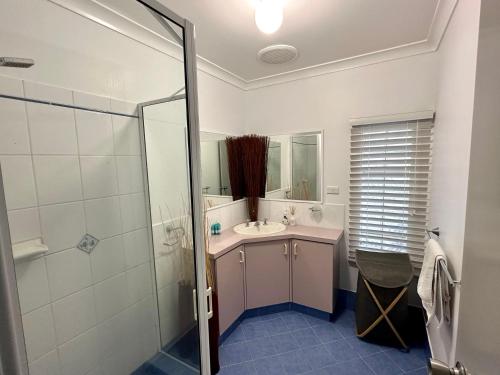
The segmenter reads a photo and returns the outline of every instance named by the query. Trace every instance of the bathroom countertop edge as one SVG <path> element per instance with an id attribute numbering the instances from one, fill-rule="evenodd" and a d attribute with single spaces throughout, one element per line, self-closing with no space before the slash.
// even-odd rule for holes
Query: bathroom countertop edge
<path id="1" fill-rule="evenodd" d="M 311 241 L 335 245 L 343 236 L 343 229 L 335 229 L 296 225 L 298 226 L 288 226 L 286 230 L 278 233 L 260 236 L 242 235 L 234 232 L 233 228 L 225 230 L 219 235 L 211 236 L 209 243 L 209 255 L 211 259 L 217 259 L 235 248 L 245 244 L 279 240 L 288 240 L 293 239 Z"/>

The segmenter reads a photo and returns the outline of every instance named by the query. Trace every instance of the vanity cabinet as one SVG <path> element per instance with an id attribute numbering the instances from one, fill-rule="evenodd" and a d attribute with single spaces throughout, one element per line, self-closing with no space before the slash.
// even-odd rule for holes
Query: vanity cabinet
<path id="1" fill-rule="evenodd" d="M 247 310 L 291 302 L 325 312 L 330 313 L 334 312 L 338 279 L 338 250 L 336 244 L 322 242 L 311 239 L 304 240 L 294 239 L 267 240 L 262 238 L 258 242 L 248 241 L 223 254 L 215 259 L 216 286 L 219 303 L 219 315 L 220 333 L 224 332 Z M 335 239 L 340 241 L 342 232 Z M 313 233 L 317 234 L 320 229 L 315 229 Z"/>
<path id="2" fill-rule="evenodd" d="M 292 240 L 291 244 L 292 248 L 292 301 L 295 303 L 320 310 L 326 312 L 332 313 L 334 306 L 334 293 L 337 286 L 336 269 L 335 249 L 333 245 L 309 241 L 297 240 Z"/>
<path id="3" fill-rule="evenodd" d="M 269 241 L 245 245 L 246 290 L 246 308 L 249 309 L 289 302 L 290 298 L 290 252 L 288 239 L 280 241 Z"/>
<path id="4" fill-rule="evenodd" d="M 245 271 L 244 262 L 245 255 L 243 246 L 240 246 L 223 255 L 215 261 L 215 268 L 219 309 L 219 322 L 220 332 L 224 332 L 245 310 L 245 298 L 244 275 Z"/>

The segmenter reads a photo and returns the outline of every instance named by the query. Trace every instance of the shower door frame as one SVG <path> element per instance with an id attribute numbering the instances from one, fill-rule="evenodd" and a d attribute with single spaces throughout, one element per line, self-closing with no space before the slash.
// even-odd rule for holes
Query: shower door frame
<path id="1" fill-rule="evenodd" d="M 187 111 L 188 158 L 190 175 L 190 184 L 192 219 L 196 282 L 197 316 L 200 341 L 200 375 L 210 375 L 210 355 L 208 322 L 209 318 L 207 295 L 205 249 L 203 225 L 203 212 L 201 178 L 200 136 L 197 83 L 197 70 L 195 42 L 195 27 L 190 21 L 179 16 L 156 0 L 135 0 L 158 13 L 181 27 L 184 33 L 183 38 L 185 85 L 185 94 L 175 95 L 169 98 L 160 99 L 139 104 L 138 108 L 141 131 L 141 153 L 143 160 L 143 168 L 147 207 L 150 211 L 149 196 L 149 186 L 147 176 L 147 167 L 143 112 L 143 108 L 147 106 L 185 98 Z M 148 214 L 148 228 L 151 246 L 152 246 L 151 217 L 151 212 Z"/>

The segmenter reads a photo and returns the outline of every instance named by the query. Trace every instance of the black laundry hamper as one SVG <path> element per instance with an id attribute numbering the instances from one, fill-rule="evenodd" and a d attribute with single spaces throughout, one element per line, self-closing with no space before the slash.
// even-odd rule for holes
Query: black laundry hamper
<path id="1" fill-rule="evenodd" d="M 411 282 L 413 277 L 413 268 L 408 254 L 398 253 L 362 251 L 356 250 L 356 263 L 359 270 L 357 286 L 356 307 L 356 332 L 358 337 L 365 340 L 391 346 L 402 346 L 405 350 L 409 350 L 405 339 L 408 335 L 409 327 L 408 296 L 408 286 Z"/>

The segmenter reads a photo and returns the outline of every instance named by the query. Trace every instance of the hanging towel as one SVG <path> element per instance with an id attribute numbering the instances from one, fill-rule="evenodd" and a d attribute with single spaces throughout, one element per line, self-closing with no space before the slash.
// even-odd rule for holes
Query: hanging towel
<path id="1" fill-rule="evenodd" d="M 428 321 L 434 316 L 436 308 L 436 299 L 438 294 L 443 297 L 442 288 L 442 283 L 440 275 L 440 267 L 439 262 L 442 261 L 446 264 L 446 257 L 443 250 L 437 241 L 433 239 L 430 239 L 427 244 L 424 255 L 424 258 L 421 271 L 418 282 L 417 291 L 422 301 L 423 306 L 427 313 Z M 442 303 L 442 297 L 440 302 Z"/>

